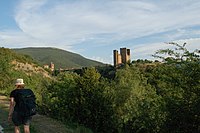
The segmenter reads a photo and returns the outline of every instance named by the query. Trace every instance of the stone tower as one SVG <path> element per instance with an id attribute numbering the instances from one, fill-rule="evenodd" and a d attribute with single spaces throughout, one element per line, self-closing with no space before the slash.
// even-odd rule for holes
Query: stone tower
<path id="1" fill-rule="evenodd" d="M 122 48 L 120 48 L 120 55 L 117 50 L 113 50 L 113 54 L 114 66 L 116 66 L 122 64 L 122 63 L 125 64 L 130 61 L 130 49 Z"/>
<path id="2" fill-rule="evenodd" d="M 113 55 L 114 59 L 113 57 L 114 61 L 114 66 L 118 66 L 117 65 L 122 63 L 121 60 L 121 56 L 118 52 L 117 50 L 113 50 Z"/>
<path id="3" fill-rule="evenodd" d="M 53 63 L 51 61 L 50 66 L 51 71 L 54 71 L 55 67 Z"/>
<path id="4" fill-rule="evenodd" d="M 120 48 L 120 52 L 122 59 L 121 58 L 122 61 L 121 62 L 125 64 L 129 61 L 130 61 L 130 49 L 122 48 Z"/>

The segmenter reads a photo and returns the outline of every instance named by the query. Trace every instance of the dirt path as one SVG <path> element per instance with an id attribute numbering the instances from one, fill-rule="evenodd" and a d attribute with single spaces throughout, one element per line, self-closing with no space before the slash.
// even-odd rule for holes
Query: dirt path
<path id="1" fill-rule="evenodd" d="M 79 131 L 76 131 L 69 129 L 63 124 L 55 120 L 45 116 L 41 115 L 35 115 L 32 120 L 31 128 L 32 132 L 37 133 L 79 133 Z M 7 121 L 8 112 L 9 102 L 7 97 L 0 95 L 0 124 L 4 129 L 4 133 L 13 133 L 13 125 Z"/>

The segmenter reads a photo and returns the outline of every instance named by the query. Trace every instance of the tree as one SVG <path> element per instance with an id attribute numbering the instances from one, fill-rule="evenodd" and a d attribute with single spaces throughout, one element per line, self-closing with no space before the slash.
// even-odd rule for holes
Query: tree
<path id="1" fill-rule="evenodd" d="M 4 90 L 4 89 L 8 88 L 9 82 L 10 73 L 11 65 L 11 60 L 10 51 L 8 49 L 4 48 L 0 48 L 0 90 Z"/>
<path id="2" fill-rule="evenodd" d="M 157 93 L 163 97 L 166 103 L 166 110 L 168 115 L 166 123 L 163 128 L 163 132 L 199 132 L 200 116 L 199 110 L 200 108 L 199 104 L 200 84 L 200 59 L 199 57 L 200 51 L 195 49 L 192 53 L 185 48 L 186 44 L 180 45 L 176 43 L 168 43 L 177 47 L 173 50 L 169 49 L 164 50 L 160 50 L 156 52 L 155 57 L 163 59 L 164 64 L 161 64 L 160 66 L 153 70 L 153 82 L 150 82 L 157 88 Z M 165 53 L 167 56 L 161 56 Z"/>
<path id="3" fill-rule="evenodd" d="M 116 116 L 118 119 L 119 128 L 120 132 L 128 132 L 126 133 L 133 132 L 159 132 L 160 128 L 163 123 L 165 119 L 165 113 L 162 112 L 162 100 L 156 93 L 155 89 L 151 87 L 151 86 L 147 84 L 147 81 L 140 72 L 138 68 L 134 67 L 135 66 L 129 67 L 127 66 L 126 68 L 121 70 L 117 71 L 116 77 L 114 85 L 115 90 L 114 93 L 115 96 L 114 101 L 114 107 L 116 111 Z"/>

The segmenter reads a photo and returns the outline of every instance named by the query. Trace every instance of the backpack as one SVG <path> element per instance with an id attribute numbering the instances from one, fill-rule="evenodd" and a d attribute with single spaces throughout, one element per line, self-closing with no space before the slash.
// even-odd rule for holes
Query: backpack
<path id="1" fill-rule="evenodd" d="M 21 116 L 26 117 L 32 116 L 36 114 L 36 99 L 34 94 L 32 90 L 28 89 L 24 89 L 18 92 L 19 103 L 18 106 L 18 111 L 17 111 Z"/>

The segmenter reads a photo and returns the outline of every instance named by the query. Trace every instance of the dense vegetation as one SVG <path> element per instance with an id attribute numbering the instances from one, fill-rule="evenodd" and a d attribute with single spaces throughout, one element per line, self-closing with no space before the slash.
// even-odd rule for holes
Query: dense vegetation
<path id="1" fill-rule="evenodd" d="M 18 67 L 10 62 L 14 61 L 14 60 L 18 62 L 25 63 L 34 64 L 34 67 L 39 67 L 35 60 L 34 60 L 30 57 L 31 56 L 18 54 L 11 50 L 6 48 L 0 48 L 0 93 L 3 93 L 7 95 L 14 89 L 14 84 L 16 79 L 19 78 L 23 78 L 25 82 L 27 87 L 31 88 L 36 93 L 38 101 L 39 103 L 39 99 L 41 102 L 41 97 L 40 92 L 46 85 L 51 80 L 48 78 L 44 78 L 44 76 L 40 73 L 35 73 L 30 71 L 29 73 L 26 72 L 22 70 L 18 70 L 14 68 Z"/>
<path id="2" fill-rule="evenodd" d="M 77 123 L 89 128 L 96 133 L 131 133 L 135 132 L 140 133 L 175 133 L 179 132 L 184 133 L 193 133 L 200 132 L 200 71 L 200 51 L 196 50 L 191 52 L 185 48 L 185 44 L 181 45 L 174 43 L 169 43 L 175 46 L 175 49 L 160 50 L 153 55 L 158 58 L 162 59 L 162 62 L 153 62 L 145 60 L 134 61 L 119 68 L 116 68 L 109 66 L 102 68 L 95 68 L 93 67 L 85 68 L 80 72 L 69 72 L 61 73 L 55 77 L 55 80 L 45 81 L 44 86 L 39 86 L 40 90 L 36 89 L 34 90 L 40 92 L 40 102 L 42 112 L 54 118 L 61 120 L 67 124 L 72 123 Z M 1 74 L 10 74 L 9 67 L 1 67 Z M 1 57 L 1 66 L 9 66 L 9 63 L 6 63 L 5 59 Z M 39 83 L 38 79 L 28 77 L 26 80 Z M 5 85 L 6 81 L 2 81 L 0 86 Z M 4 89 L 8 86 L 5 86 L 1 89 Z"/>
<path id="3" fill-rule="evenodd" d="M 104 64 L 93 60 L 91 60 L 87 59 L 80 55 L 74 53 L 59 49 L 55 48 L 23 48 L 21 49 L 13 49 L 17 52 L 22 54 L 26 54 L 30 56 L 36 60 L 42 65 L 46 64 L 50 64 L 50 62 L 52 62 L 54 63 L 56 68 L 58 69 L 61 68 L 65 69 L 66 68 L 76 68 L 87 67 L 103 65 Z"/>
<path id="4" fill-rule="evenodd" d="M 102 75 L 102 70 L 91 68 L 84 69 L 82 74 L 72 73 L 61 73 L 57 78 L 57 80 L 52 82 L 45 92 L 45 97 L 43 97 L 44 111 L 45 112 L 53 117 L 61 120 L 65 122 L 76 122 L 90 128 L 95 132 L 109 133 L 114 132 L 124 133 L 141 132 L 141 133 L 148 132 L 159 132 L 163 133 L 174 132 L 185 132 L 189 133 L 200 132 L 200 83 L 200 59 L 199 57 L 200 51 L 198 50 L 191 52 L 185 48 L 185 44 L 181 45 L 174 43 L 170 43 L 177 47 L 173 50 L 159 50 L 154 56 L 162 59 L 162 63 L 158 62 L 152 62 L 145 60 L 135 61 L 132 64 L 126 65 L 122 68 L 110 70 L 104 75 Z M 109 72 L 114 73 L 114 77 L 110 78 Z M 169 55 L 166 57 L 161 55 L 163 54 Z"/>

